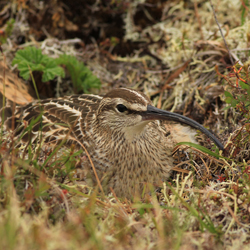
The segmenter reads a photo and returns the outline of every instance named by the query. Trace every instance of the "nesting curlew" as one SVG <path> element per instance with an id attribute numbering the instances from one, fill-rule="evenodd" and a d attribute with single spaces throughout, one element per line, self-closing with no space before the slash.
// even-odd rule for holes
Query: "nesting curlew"
<path id="1" fill-rule="evenodd" d="M 174 113 L 155 108 L 148 97 L 142 93 L 134 90 L 123 88 L 119 88 L 111 91 L 103 97 L 96 95 L 91 95 L 84 94 L 55 99 L 49 99 L 33 102 L 25 106 L 17 108 L 13 117 L 7 118 L 4 123 L 6 127 L 11 128 L 14 119 L 15 136 L 20 136 L 23 132 L 25 127 L 33 119 L 40 117 L 34 125 L 31 132 L 26 132 L 22 138 L 23 141 L 35 141 L 42 132 L 44 141 L 50 143 L 58 143 L 66 139 L 67 144 L 75 144 L 86 149 L 90 156 L 102 185 L 108 193 L 112 187 L 117 196 L 130 198 L 136 194 L 141 194 L 146 184 L 160 185 L 162 181 L 166 181 L 169 176 L 171 170 L 174 166 L 173 162 L 172 151 L 175 144 L 180 141 L 182 137 L 188 135 L 192 141 L 192 134 L 187 131 L 185 126 L 180 126 L 179 124 L 187 125 L 206 134 L 222 150 L 223 146 L 217 138 L 206 129 L 198 123 L 187 117 Z M 158 120 L 169 121 L 176 121 L 178 124 L 175 130 L 166 132 L 166 128 Z M 84 167 L 88 171 L 88 175 L 95 183 L 97 183 L 89 160 Z"/>

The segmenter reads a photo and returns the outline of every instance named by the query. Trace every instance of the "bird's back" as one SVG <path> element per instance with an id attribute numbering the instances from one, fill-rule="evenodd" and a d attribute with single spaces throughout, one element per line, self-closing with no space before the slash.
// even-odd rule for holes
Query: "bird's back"
<path id="1" fill-rule="evenodd" d="M 8 107 L 1 109 L 1 118 L 5 115 L 4 122 L 4 128 L 16 131 L 15 132 L 15 136 L 21 136 L 24 143 L 31 141 L 32 142 L 39 140 L 41 133 L 44 141 L 51 144 L 58 144 L 64 140 L 66 144 L 73 143 L 80 147 L 79 142 L 84 142 L 85 137 L 87 136 L 86 131 L 88 131 L 90 125 L 95 115 L 95 112 L 102 98 L 97 95 L 84 95 L 73 95 L 68 97 L 51 99 L 38 100 L 21 107 L 17 107 L 13 113 L 12 108 Z M 30 130 L 28 127 L 31 126 Z"/>

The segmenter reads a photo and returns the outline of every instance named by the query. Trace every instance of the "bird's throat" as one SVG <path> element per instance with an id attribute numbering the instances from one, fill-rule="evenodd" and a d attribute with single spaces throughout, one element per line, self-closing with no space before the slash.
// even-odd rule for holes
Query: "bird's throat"
<path id="1" fill-rule="evenodd" d="M 125 135 L 125 138 L 130 142 L 131 142 L 138 137 L 140 137 L 145 131 L 146 127 L 149 122 L 150 121 L 143 121 L 138 124 L 134 126 L 126 127 L 123 128 L 123 131 Z"/>

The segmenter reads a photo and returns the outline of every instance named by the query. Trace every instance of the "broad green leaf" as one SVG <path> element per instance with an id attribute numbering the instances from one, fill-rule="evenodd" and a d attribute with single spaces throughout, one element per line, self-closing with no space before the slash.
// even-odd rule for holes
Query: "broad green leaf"
<path id="1" fill-rule="evenodd" d="M 228 97 L 233 98 L 232 94 L 230 92 L 226 91 L 224 93 L 226 97 Z"/>
<path id="2" fill-rule="evenodd" d="M 229 97 L 228 96 L 225 100 L 226 103 L 231 104 L 232 100 L 233 99 Z"/>
<path id="3" fill-rule="evenodd" d="M 34 47 L 28 47 L 24 49 L 17 52 L 15 57 L 13 60 L 12 64 L 17 64 L 20 72 L 21 77 L 23 77 L 26 81 L 30 76 L 30 71 L 34 72 L 35 71 L 39 71 L 43 73 L 42 78 L 42 82 L 46 82 L 53 79 L 57 76 L 61 76 L 64 77 L 64 72 L 63 68 L 59 67 L 57 64 L 55 59 L 51 58 L 46 55 L 43 55 L 41 49 L 38 49 Z"/>
<path id="4" fill-rule="evenodd" d="M 42 81 L 45 82 L 52 80 L 57 76 L 65 77 L 65 73 L 63 69 L 64 68 L 58 67 L 60 66 L 56 66 L 53 68 L 47 68 L 45 69 L 43 74 L 42 77 Z"/>
<path id="5" fill-rule="evenodd" d="M 239 81 L 239 86 L 240 84 L 241 88 L 245 89 L 249 89 L 250 86 L 245 83 L 241 81 Z"/>
<path id="6" fill-rule="evenodd" d="M 101 84 L 100 80 L 83 64 L 84 63 L 79 61 L 73 56 L 72 56 L 64 54 L 57 58 L 56 61 L 58 65 L 65 65 L 71 77 L 74 87 L 75 88 L 77 92 L 84 91 L 86 94 L 90 88 L 100 88 Z"/>
<path id="7" fill-rule="evenodd" d="M 238 101 L 234 99 L 233 99 L 231 103 L 232 107 L 236 107 L 236 105 L 240 102 Z"/>

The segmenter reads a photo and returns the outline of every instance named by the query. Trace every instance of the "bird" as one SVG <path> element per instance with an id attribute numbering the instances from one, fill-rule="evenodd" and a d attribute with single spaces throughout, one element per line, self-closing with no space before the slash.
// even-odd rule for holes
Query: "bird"
<path id="1" fill-rule="evenodd" d="M 16 108 L 15 112 L 1 121 L 6 129 L 14 129 L 14 136 L 22 138 L 22 142 L 34 142 L 42 138 L 45 143 L 56 145 L 63 141 L 68 145 L 75 145 L 86 150 L 91 160 L 86 161 L 83 166 L 85 170 L 87 183 L 95 186 L 99 181 L 105 193 L 110 193 L 111 189 L 118 197 L 130 199 L 149 190 L 150 185 L 159 186 L 168 179 L 174 166 L 172 151 L 176 143 L 180 142 L 184 138 L 194 142 L 196 132 L 191 132 L 190 128 L 199 130 L 211 139 L 220 150 L 224 149 L 222 143 L 208 130 L 194 120 L 179 114 L 159 109 L 153 106 L 151 101 L 144 93 L 128 88 L 117 88 L 110 91 L 104 96 L 89 94 L 74 95 L 66 97 L 38 100 Z M 11 113 L 11 107 L 5 107 L 5 113 Z M 33 124 L 31 130 L 26 129 L 29 124 Z M 1 117 L 4 110 L 2 108 Z M 170 124 L 175 121 L 175 125 Z"/>

